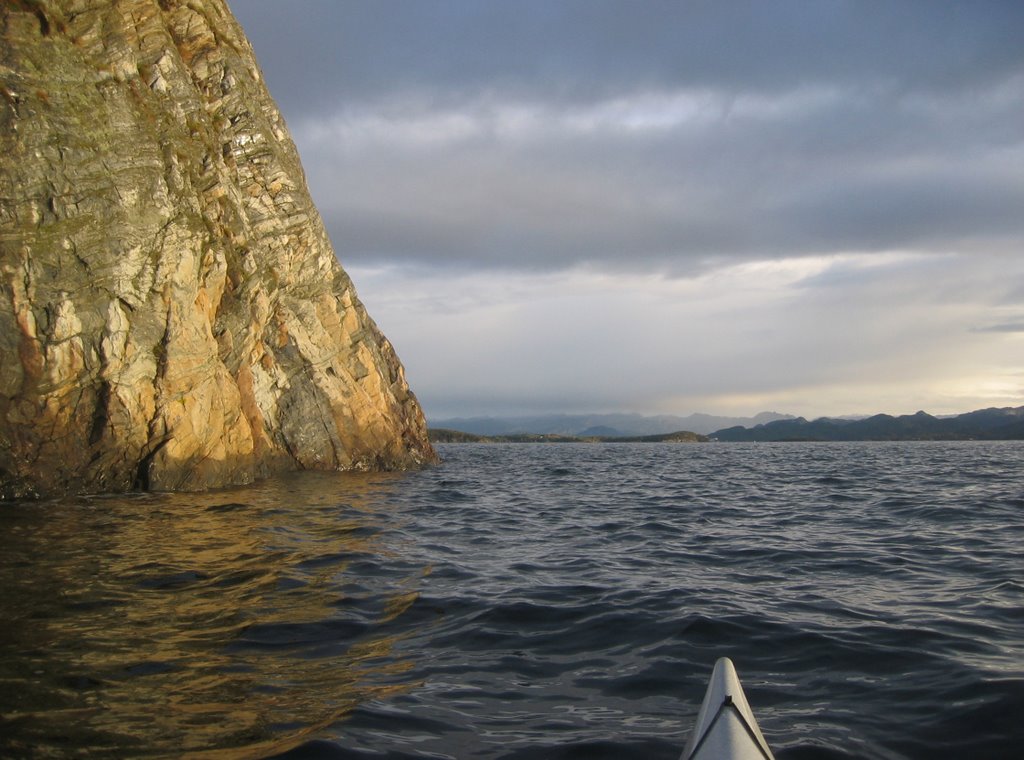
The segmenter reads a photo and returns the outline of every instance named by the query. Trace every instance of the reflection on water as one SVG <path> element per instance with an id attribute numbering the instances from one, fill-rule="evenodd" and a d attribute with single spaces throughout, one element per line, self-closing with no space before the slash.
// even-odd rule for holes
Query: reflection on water
<path id="1" fill-rule="evenodd" d="M 392 651 L 398 635 L 387 626 L 414 602 L 424 570 L 398 558 L 395 531 L 386 532 L 388 491 L 403 474 L 303 474 L 250 487 L 205 494 L 165 494 L 68 500 L 49 504 L 4 505 L 0 511 L 0 679 L 0 754 L 5 756 L 90 754 L 247 757 L 283 750 L 322 726 L 332 724 L 362 701 L 409 689 L 409 663 Z"/>
<path id="2" fill-rule="evenodd" d="M 462 445 L 443 447 L 444 466 L 395 475 L 309 475 L 208 495 L 151 495 L 0 507 L 0 757 L 263 757 L 299 745 L 293 757 L 451 757 L 468 760 L 601 758 L 675 760 L 686 743 L 714 659 L 725 654 L 736 660 L 763 731 L 779 758 L 899 760 L 1020 757 L 1024 685 L 1024 591 L 1020 551 L 1024 543 L 1024 442 L 954 444 L 741 444 L 694 446 L 663 444 Z"/>

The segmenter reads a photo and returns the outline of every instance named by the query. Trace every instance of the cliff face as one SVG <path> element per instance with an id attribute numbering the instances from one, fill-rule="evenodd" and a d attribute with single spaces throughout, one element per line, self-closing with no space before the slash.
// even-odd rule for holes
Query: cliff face
<path id="1" fill-rule="evenodd" d="M 370 319 L 337 261 L 310 197 L 294 145 L 264 85 L 250 45 L 222 0 L 9 0 L 0 5 L 0 496 L 137 489 L 194 489 L 244 482 L 282 470 L 411 466 L 435 460 L 421 411 L 392 348 Z"/>

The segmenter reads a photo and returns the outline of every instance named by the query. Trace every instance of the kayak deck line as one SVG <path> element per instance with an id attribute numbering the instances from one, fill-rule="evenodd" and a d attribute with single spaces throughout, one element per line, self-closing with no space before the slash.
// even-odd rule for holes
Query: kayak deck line
<path id="1" fill-rule="evenodd" d="M 694 729 L 680 760 L 775 760 L 773 755 L 759 728 L 741 685 L 733 663 L 729 658 L 723 657 L 716 662 Z"/>
<path id="2" fill-rule="evenodd" d="M 731 696 L 727 695 L 722 702 L 708 727 L 689 754 L 684 756 L 688 759 L 697 757 L 704 743 L 713 733 L 715 725 L 727 710 L 732 710 L 756 747 L 760 749 L 765 760 L 774 760 L 772 753 L 767 747 L 762 745 L 763 738 L 755 730 L 734 703 Z"/>

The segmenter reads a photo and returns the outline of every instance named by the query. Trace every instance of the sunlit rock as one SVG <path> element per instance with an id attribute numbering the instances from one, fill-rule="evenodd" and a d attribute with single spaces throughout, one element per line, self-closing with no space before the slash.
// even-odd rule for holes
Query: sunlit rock
<path id="1" fill-rule="evenodd" d="M 341 469 L 414 466 L 434 459 L 422 413 L 390 344 L 369 318 L 336 258 L 309 195 L 295 148 L 261 78 L 251 47 L 223 0 L 132 0 L 114 3 L 79 0 L 35 0 L 0 4 L 0 491 L 4 496 L 125 490 L 130 488 L 193 489 L 243 482 L 291 468 Z"/>

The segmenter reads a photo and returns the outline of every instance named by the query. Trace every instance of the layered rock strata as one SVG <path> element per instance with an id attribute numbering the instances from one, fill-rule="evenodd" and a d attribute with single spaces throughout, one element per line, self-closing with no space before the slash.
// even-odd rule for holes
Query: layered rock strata
<path id="1" fill-rule="evenodd" d="M 0 495 L 7 497 L 134 489 L 197 489 L 244 482 L 289 469 L 402 468 L 435 460 L 421 411 L 394 351 L 367 314 L 337 260 L 308 192 L 296 149 L 268 92 L 245 35 L 222 0 L 11 0 L 0 5 Z"/>

